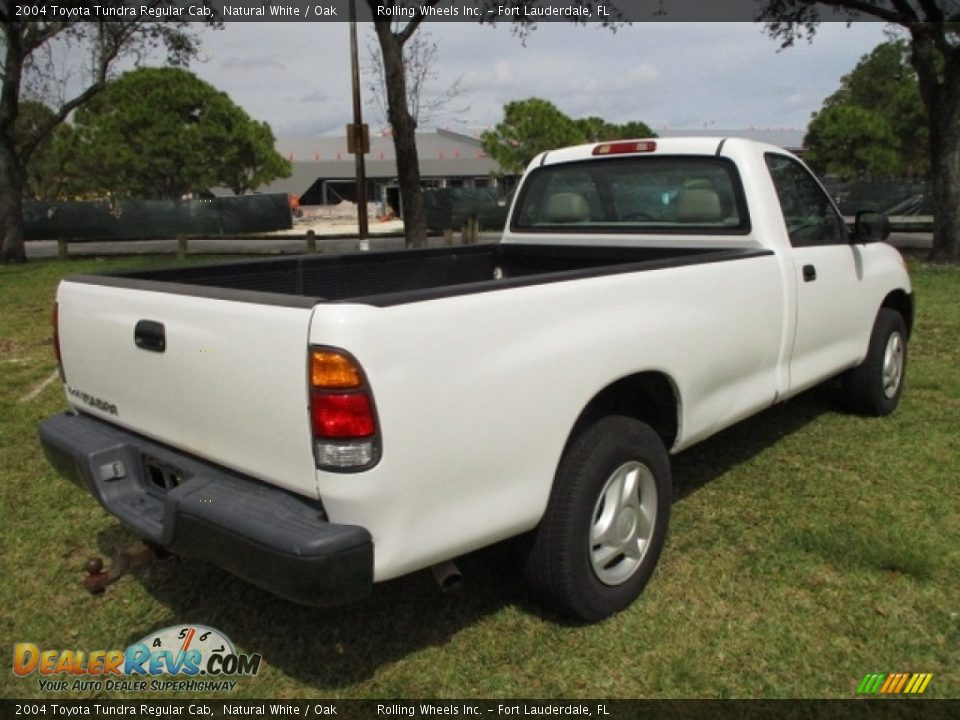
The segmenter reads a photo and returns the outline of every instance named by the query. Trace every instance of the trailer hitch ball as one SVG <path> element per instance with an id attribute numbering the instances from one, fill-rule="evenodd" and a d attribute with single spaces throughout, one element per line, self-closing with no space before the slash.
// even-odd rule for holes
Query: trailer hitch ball
<path id="1" fill-rule="evenodd" d="M 106 573 L 103 573 L 103 562 L 101 558 L 96 557 L 88 559 L 84 565 L 84 570 L 87 574 L 83 581 L 84 587 L 92 594 L 96 595 L 101 594 L 105 591 L 106 581 Z"/>
<path id="2" fill-rule="evenodd" d="M 103 561 L 100 557 L 89 558 L 84 565 L 86 575 L 83 580 L 84 587 L 93 595 L 99 595 L 104 593 L 107 586 L 115 582 L 127 572 L 138 566 L 144 565 L 167 555 L 164 551 L 148 545 L 144 545 L 136 549 L 130 551 L 122 549 L 116 551 L 113 556 L 111 565 L 105 572 Z"/>

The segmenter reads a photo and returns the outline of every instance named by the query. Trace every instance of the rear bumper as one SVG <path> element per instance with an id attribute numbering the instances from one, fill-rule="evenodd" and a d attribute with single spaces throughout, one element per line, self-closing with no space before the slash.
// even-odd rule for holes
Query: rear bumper
<path id="1" fill-rule="evenodd" d="M 50 463 L 68 479 L 90 492 L 104 507 L 138 535 L 170 552 L 212 562 L 256 585 L 291 600 L 315 606 L 336 605 L 368 596 L 373 579 L 373 543 L 369 532 L 361 527 L 328 523 L 320 503 L 212 465 L 85 415 L 63 414 L 47 419 L 39 425 L 39 438 Z"/>

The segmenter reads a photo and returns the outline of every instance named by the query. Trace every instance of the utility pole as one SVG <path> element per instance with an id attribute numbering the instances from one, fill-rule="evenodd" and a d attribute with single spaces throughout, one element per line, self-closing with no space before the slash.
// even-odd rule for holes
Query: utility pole
<path id="1" fill-rule="evenodd" d="M 356 15 L 356 0 L 349 0 L 349 20 L 353 109 L 353 124 L 347 128 L 348 151 L 355 153 L 356 181 L 356 190 L 358 210 L 358 236 L 361 250 L 369 249 L 368 230 L 367 198 L 364 154 L 369 151 L 369 135 L 367 126 L 363 125 L 360 89 L 360 77 L 357 44 Z"/>

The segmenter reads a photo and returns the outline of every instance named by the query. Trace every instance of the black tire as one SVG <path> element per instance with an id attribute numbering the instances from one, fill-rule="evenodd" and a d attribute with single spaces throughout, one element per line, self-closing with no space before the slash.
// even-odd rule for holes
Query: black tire
<path id="1" fill-rule="evenodd" d="M 665 541 L 671 508 L 672 488 L 669 458 L 660 437 L 647 425 L 630 417 L 611 415 L 598 420 L 575 438 L 561 460 L 546 512 L 534 534 L 523 565 L 529 587 L 542 603 L 566 616 L 585 621 L 599 621 L 629 606 L 641 593 L 655 569 Z"/>
<path id="2" fill-rule="evenodd" d="M 867 355 L 862 363 L 848 372 L 844 378 L 843 387 L 848 402 L 852 409 L 865 415 L 882 416 L 892 413 L 898 405 L 904 384 L 907 361 L 907 332 L 903 317 L 896 311 L 882 307 L 878 314 L 871 334 Z"/>

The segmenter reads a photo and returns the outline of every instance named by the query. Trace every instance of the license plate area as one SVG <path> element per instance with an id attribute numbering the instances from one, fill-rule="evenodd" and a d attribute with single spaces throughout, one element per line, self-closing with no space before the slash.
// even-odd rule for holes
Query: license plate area
<path id="1" fill-rule="evenodd" d="M 149 455 L 141 455 L 145 482 L 148 491 L 164 493 L 175 488 L 188 479 L 188 474 L 183 470 Z"/>

